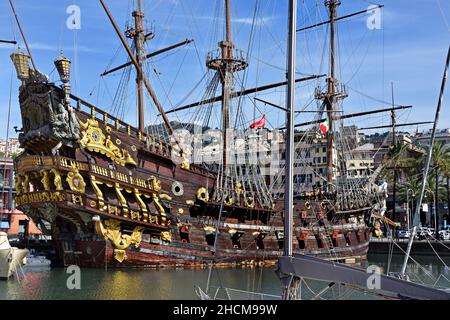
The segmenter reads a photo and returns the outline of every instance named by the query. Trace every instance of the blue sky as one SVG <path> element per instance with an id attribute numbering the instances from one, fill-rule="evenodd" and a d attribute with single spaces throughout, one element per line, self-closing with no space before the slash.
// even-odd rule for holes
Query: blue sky
<path id="1" fill-rule="evenodd" d="M 367 15 L 352 18 L 338 24 L 339 79 L 346 84 L 349 95 L 341 107 L 348 113 L 383 107 L 391 100 L 390 86 L 394 82 L 396 104 L 415 105 L 414 110 L 399 112 L 399 123 L 432 120 L 437 101 L 447 49 L 450 42 L 450 0 L 386 0 L 382 15 L 381 30 L 369 30 L 366 25 Z M 39 70 L 58 80 L 52 63 L 61 49 L 73 61 L 72 84 L 77 95 L 110 112 L 117 113 L 117 105 L 113 104 L 113 97 L 120 79 L 120 74 L 99 78 L 104 69 L 126 62 L 126 54 L 98 1 L 76 0 L 14 0 Z M 195 87 L 205 74 L 205 57 L 223 37 L 223 0 L 143 0 L 147 21 L 154 26 L 156 37 L 147 43 L 147 50 L 152 51 L 189 38 L 195 39 L 193 44 L 155 58 L 148 64 L 148 76 L 166 110 L 202 98 L 206 85 L 205 80 Z M 246 88 L 284 80 L 286 60 L 287 0 L 232 0 L 233 40 L 250 58 L 247 72 L 238 75 Z M 327 26 L 298 34 L 297 55 L 299 75 L 326 73 L 327 59 L 323 60 L 325 42 L 327 38 Z M 0 45 L 0 107 L 4 116 L 0 118 L 0 137 L 6 137 L 7 114 L 12 69 L 9 56 L 14 49 L 12 45 Z M 257 103 L 255 109 L 253 95 L 244 101 L 246 121 L 250 122 L 266 113 L 271 127 L 283 126 L 284 116 L 279 110 Z M 299 0 L 298 25 L 303 26 L 324 20 L 326 13 L 322 0 Z M 8 1 L 1 1 L 0 6 L 0 39 L 21 39 L 13 21 Z M 121 29 L 129 19 L 133 1 L 123 0 L 105 0 Z M 323 80 L 299 85 L 297 89 L 297 108 L 312 110 L 316 105 L 309 103 L 316 87 L 324 84 Z M 123 118 L 133 124 L 136 118 L 133 74 L 123 100 Z M 19 83 L 14 74 L 12 92 L 12 108 L 10 136 L 14 136 L 13 126 L 21 126 L 17 94 Z M 81 29 L 74 31 L 66 28 L 67 6 L 77 4 L 81 9 Z M 371 2 L 360 0 L 343 0 L 338 13 L 342 15 L 367 8 Z M 389 114 L 382 114 L 349 122 L 362 126 L 389 124 Z M 261 94 L 257 97 L 282 105 L 285 100 L 284 87 Z M 450 99 L 448 88 L 439 127 L 450 127 Z M 172 120 L 189 120 L 199 113 L 198 109 L 171 116 Z M 157 121 L 155 108 L 147 101 L 146 118 L 148 122 Z M 297 122 L 309 120 L 312 114 L 299 114 Z M 255 25 L 251 27 L 256 4 Z M 218 117 L 217 106 L 211 117 Z M 251 33 L 253 41 L 248 45 Z"/>

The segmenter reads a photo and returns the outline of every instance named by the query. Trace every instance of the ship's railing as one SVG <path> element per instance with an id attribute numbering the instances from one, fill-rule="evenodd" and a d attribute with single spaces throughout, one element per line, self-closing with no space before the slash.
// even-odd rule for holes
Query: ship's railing
<path id="1" fill-rule="evenodd" d="M 158 136 L 153 135 L 149 135 L 144 132 L 140 132 L 139 129 L 108 113 L 88 102 L 72 94 L 70 96 L 75 103 L 77 110 L 99 121 L 99 122 L 114 128 L 118 131 L 126 132 L 130 136 L 139 139 L 139 141 L 144 142 L 149 150 L 164 156 L 170 157 L 171 148 L 170 144 L 165 141 Z"/>
<path id="2" fill-rule="evenodd" d="M 76 104 L 76 109 L 83 112 L 88 115 L 91 115 L 91 117 L 95 118 L 106 125 L 109 125 L 116 128 L 116 130 L 120 130 L 128 133 L 129 136 L 137 137 L 142 139 L 143 133 L 139 132 L 139 130 L 131 125 L 121 120 L 98 108 L 92 104 L 76 96 L 71 94 L 70 97 Z"/>

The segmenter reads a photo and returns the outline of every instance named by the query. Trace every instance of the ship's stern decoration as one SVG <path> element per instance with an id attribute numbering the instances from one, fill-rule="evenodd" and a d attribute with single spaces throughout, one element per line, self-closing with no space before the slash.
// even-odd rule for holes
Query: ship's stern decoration
<path id="1" fill-rule="evenodd" d="M 135 227 L 131 235 L 122 234 L 121 229 L 121 225 L 120 221 L 114 220 L 105 220 L 104 225 L 101 220 L 97 220 L 95 225 L 97 233 L 101 236 L 110 241 L 114 248 L 114 257 L 117 261 L 121 263 L 128 258 L 126 254 L 126 250 L 130 245 L 134 245 L 137 249 L 139 247 L 142 240 L 142 235 L 144 228 L 139 226 Z"/>
<path id="2" fill-rule="evenodd" d="M 39 73 L 30 71 L 30 77 L 20 88 L 20 109 L 22 116 L 22 122 L 23 126 L 22 131 L 19 136 L 19 141 L 24 148 L 29 149 L 33 147 L 39 148 L 40 140 L 53 141 L 54 146 L 60 141 L 65 145 L 72 147 L 76 147 L 80 138 L 80 129 L 79 122 L 74 110 L 66 99 L 63 91 L 49 83 L 47 77 Z"/>
<path id="3" fill-rule="evenodd" d="M 82 130 L 82 139 L 80 140 L 80 144 L 89 151 L 99 153 L 104 155 L 114 161 L 119 165 L 124 166 L 129 164 L 134 166 L 138 164 L 136 162 L 132 157 L 126 149 L 122 149 L 116 146 L 112 141 L 110 135 L 105 135 L 99 125 L 99 123 L 97 120 L 88 118 L 86 122 L 80 122 L 80 126 Z"/>

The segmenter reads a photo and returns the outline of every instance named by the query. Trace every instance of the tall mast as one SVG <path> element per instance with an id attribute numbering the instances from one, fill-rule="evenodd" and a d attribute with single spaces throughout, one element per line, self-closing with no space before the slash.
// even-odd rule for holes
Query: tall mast
<path id="1" fill-rule="evenodd" d="M 284 232 L 284 246 L 283 257 L 293 257 L 293 244 L 292 242 L 293 234 L 293 167 L 295 150 L 294 141 L 294 126 L 295 104 L 295 79 L 296 57 L 296 30 L 297 8 L 297 0 L 289 0 L 289 26 L 288 49 L 288 61 L 287 59 L 288 70 L 287 75 L 288 79 L 287 96 L 286 129 L 286 152 L 285 177 Z M 283 300 L 297 299 L 298 293 L 297 289 L 299 284 L 298 278 L 293 277 L 291 278 L 282 278 L 283 286 Z"/>
<path id="2" fill-rule="evenodd" d="M 396 200 L 397 178 L 397 172 L 396 163 L 394 164 L 393 173 L 393 207 L 392 218 L 395 222 L 396 217 L 397 219 L 396 212 Z M 395 110 L 393 109 L 391 111 L 392 137 L 392 147 L 394 152 L 397 144 L 396 135 L 396 117 Z M 394 107 L 394 87 L 393 83 L 391 83 L 392 103 L 392 108 L 395 108 Z"/>
<path id="3" fill-rule="evenodd" d="M 143 87 L 142 66 L 143 58 L 142 60 L 143 53 L 143 49 L 145 38 L 144 33 L 143 22 L 144 14 L 142 10 L 142 0 L 138 0 L 138 10 L 133 12 L 133 14 L 135 25 L 134 41 L 135 43 L 136 55 L 137 61 L 140 67 L 140 71 L 137 71 L 137 76 L 136 80 L 138 89 L 138 116 L 139 128 L 140 132 L 144 132 L 144 102 Z"/>
<path id="4" fill-rule="evenodd" d="M 227 161 L 227 157 L 228 139 L 227 134 L 229 127 L 229 117 L 230 95 L 230 91 L 232 84 L 232 74 L 227 62 L 230 58 L 232 54 L 231 28 L 230 5 L 230 0 L 225 0 L 226 22 L 226 41 L 222 41 L 220 45 L 222 52 L 222 58 L 224 59 L 225 65 L 221 72 L 222 78 L 222 93 L 223 99 L 222 108 L 223 137 L 223 169 L 224 175 L 227 175 L 228 165 Z"/>
<path id="5" fill-rule="evenodd" d="M 228 169 L 227 153 L 228 145 L 228 140 L 227 133 L 230 126 L 230 108 L 231 92 L 233 85 L 233 73 L 243 70 L 247 67 L 247 63 L 242 57 L 237 57 L 233 56 L 233 50 L 234 46 L 231 37 L 231 23 L 230 0 L 225 0 L 225 22 L 226 40 L 219 42 L 220 51 L 220 55 L 209 53 L 207 60 L 207 66 L 209 69 L 216 70 L 220 75 L 220 79 L 222 87 L 222 119 L 223 141 L 223 154 L 222 156 L 223 172 L 226 176 Z"/>
<path id="6" fill-rule="evenodd" d="M 138 98 L 138 125 L 140 132 L 144 132 L 145 121 L 144 112 L 145 101 L 144 100 L 144 85 L 143 72 L 144 50 L 144 44 L 146 40 L 144 25 L 143 24 L 144 14 L 142 10 L 142 0 L 137 0 L 137 6 L 136 10 L 131 13 L 134 19 L 134 27 L 129 28 L 125 33 L 127 37 L 133 40 L 135 49 L 135 59 L 139 67 L 140 68 L 136 68 L 136 79 Z"/>
<path id="7" fill-rule="evenodd" d="M 329 188 L 333 178 L 333 113 L 334 105 L 335 83 L 335 29 L 336 7 L 341 4 L 339 0 L 329 0 L 324 3 L 329 7 L 330 19 L 330 76 L 327 80 L 328 85 L 327 88 L 327 92 L 325 100 L 327 112 L 328 121 L 327 144 L 327 181 L 328 185 L 327 188 Z"/>

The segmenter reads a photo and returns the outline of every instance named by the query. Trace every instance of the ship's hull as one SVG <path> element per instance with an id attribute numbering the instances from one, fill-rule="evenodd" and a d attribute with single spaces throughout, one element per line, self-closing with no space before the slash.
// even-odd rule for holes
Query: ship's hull
<path id="1" fill-rule="evenodd" d="M 17 207 L 37 221 L 44 220 L 51 223 L 53 241 L 61 263 L 65 265 L 76 264 L 82 266 L 132 266 L 197 267 L 213 262 L 220 265 L 251 264 L 271 264 L 281 255 L 283 243 L 283 202 L 272 203 L 270 207 L 256 194 L 237 188 L 229 191 L 226 200 L 220 201 L 215 197 L 217 176 L 201 167 L 187 163 L 177 163 L 172 159 L 171 147 L 152 137 L 144 135 L 128 125 L 76 97 L 77 109 L 70 107 L 61 90 L 49 84 L 31 83 L 21 87 L 21 109 L 25 131 L 18 137 L 26 152 L 15 160 Z M 360 203 L 347 212 L 338 212 L 329 197 L 319 193 L 304 196 L 296 201 L 294 211 L 294 251 L 336 260 L 357 260 L 366 257 L 370 233 L 364 218 L 371 210 L 370 204 Z"/>
<path id="2" fill-rule="evenodd" d="M 67 252 L 61 251 L 62 262 L 66 266 L 75 264 L 86 267 L 135 267 L 158 268 L 204 268 L 212 264 L 219 267 L 241 267 L 272 266 L 276 264 L 278 257 L 282 254 L 282 250 L 265 250 L 251 249 L 241 250 L 232 248 L 228 249 L 217 249 L 213 255 L 212 248 L 206 245 L 193 245 L 179 244 L 162 245 L 143 242 L 138 249 L 131 248 L 126 250 L 127 259 L 119 263 L 114 257 L 114 249 L 108 241 L 75 241 L 73 245 L 73 250 Z M 366 260 L 370 241 L 365 241 L 357 245 L 331 249 L 325 248 L 319 248 L 315 250 L 296 250 L 293 252 L 345 263 L 357 263 Z M 62 249 L 62 243 L 57 240 L 58 248 Z"/>

